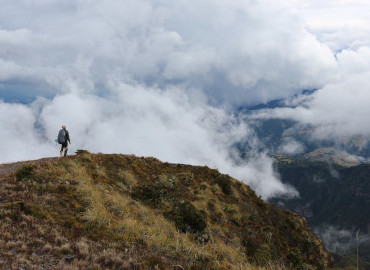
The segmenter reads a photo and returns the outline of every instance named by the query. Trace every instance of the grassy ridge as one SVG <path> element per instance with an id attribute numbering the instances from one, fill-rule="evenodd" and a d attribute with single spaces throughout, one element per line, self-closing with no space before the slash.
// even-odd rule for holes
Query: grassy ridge
<path id="1" fill-rule="evenodd" d="M 323 269 L 330 263 L 330 259 L 321 242 L 307 225 L 303 218 L 290 212 L 277 209 L 274 205 L 265 203 L 247 186 L 238 181 L 209 168 L 176 164 L 163 163 L 156 159 L 122 155 L 85 154 L 49 162 L 25 165 L 12 174 L 2 177 L 0 188 L 1 207 L 0 214 L 0 267 L 36 269 L 41 266 L 45 269 L 260 269 Z"/>

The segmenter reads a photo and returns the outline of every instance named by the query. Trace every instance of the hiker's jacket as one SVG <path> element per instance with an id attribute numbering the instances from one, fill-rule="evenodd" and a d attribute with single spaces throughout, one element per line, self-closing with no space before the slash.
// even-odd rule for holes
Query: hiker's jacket
<path id="1" fill-rule="evenodd" d="M 68 130 L 65 130 L 65 136 L 66 142 L 67 140 L 70 144 L 70 139 Z"/>

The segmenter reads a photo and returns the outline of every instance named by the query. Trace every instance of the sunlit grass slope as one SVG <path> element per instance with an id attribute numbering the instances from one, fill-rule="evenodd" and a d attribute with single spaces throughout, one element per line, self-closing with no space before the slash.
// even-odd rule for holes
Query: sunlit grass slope
<path id="1" fill-rule="evenodd" d="M 14 173 L 2 176 L 0 184 L 0 269 L 201 269 L 324 269 L 330 264 L 330 259 L 321 242 L 307 225 L 302 217 L 287 211 L 277 209 L 274 205 L 265 203 L 246 185 L 211 168 L 164 163 L 154 158 L 143 158 L 125 155 L 109 155 L 84 153 L 77 156 L 24 165 Z"/>

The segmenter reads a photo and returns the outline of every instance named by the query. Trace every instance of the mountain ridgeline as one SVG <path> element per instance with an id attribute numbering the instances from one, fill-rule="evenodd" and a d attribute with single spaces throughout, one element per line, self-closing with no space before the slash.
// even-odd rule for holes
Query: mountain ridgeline
<path id="1" fill-rule="evenodd" d="M 146 158 L 129 155 L 109 155 L 84 153 L 60 159 L 47 159 L 22 163 L 0 165 L 0 236 L 0 269 L 11 269 L 228 269 L 324 269 L 331 265 L 331 258 L 322 243 L 300 215 L 276 207 L 262 200 L 245 184 L 208 167 L 164 163 L 154 158 Z"/>

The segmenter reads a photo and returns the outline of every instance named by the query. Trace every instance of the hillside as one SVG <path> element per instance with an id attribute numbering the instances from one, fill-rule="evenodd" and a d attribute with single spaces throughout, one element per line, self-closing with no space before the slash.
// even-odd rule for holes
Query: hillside
<path id="1" fill-rule="evenodd" d="M 370 164 L 365 163 L 355 166 L 348 167 L 348 163 L 340 162 L 346 166 L 342 166 L 334 163 L 297 159 L 281 156 L 275 156 L 278 161 L 276 165 L 281 177 L 282 181 L 295 187 L 300 192 L 300 198 L 286 199 L 280 198 L 272 201 L 284 208 L 304 215 L 311 226 L 317 229 L 322 238 L 326 241 L 326 245 L 331 251 L 343 254 L 355 254 L 355 232 L 359 229 L 361 233 L 361 243 L 359 251 L 361 257 L 368 262 L 366 269 L 370 269 L 370 243 L 368 235 L 370 234 Z M 345 231 L 349 233 L 343 235 Z"/>
<path id="2" fill-rule="evenodd" d="M 319 148 L 305 155 L 302 157 L 306 160 L 315 162 L 316 161 L 340 165 L 340 166 L 349 167 L 353 166 L 360 165 L 362 160 L 364 160 L 358 157 L 350 155 L 347 153 L 343 151 L 338 150 L 334 148 Z"/>
<path id="3" fill-rule="evenodd" d="M 0 269 L 241 269 L 294 269 L 325 269 L 332 260 L 320 241 L 301 216 L 278 208 L 261 200 L 247 185 L 207 167 L 164 163 L 154 158 L 145 158 L 126 155 L 83 154 L 59 159 L 46 159 L 21 163 L 0 165 Z"/>

